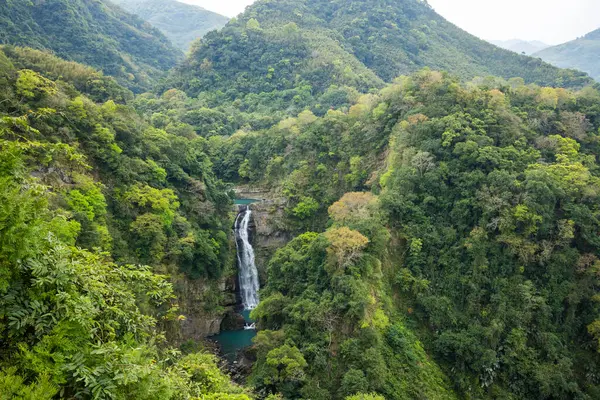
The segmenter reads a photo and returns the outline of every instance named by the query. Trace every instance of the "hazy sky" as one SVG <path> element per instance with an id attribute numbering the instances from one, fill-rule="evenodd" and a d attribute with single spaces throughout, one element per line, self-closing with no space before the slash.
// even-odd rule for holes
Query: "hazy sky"
<path id="1" fill-rule="evenodd" d="M 600 0 L 429 0 L 429 4 L 433 6 L 435 10 L 449 20 L 467 31 L 484 39 L 490 40 L 494 39 L 503 40 L 516 38 L 528 40 L 540 40 L 550 44 L 557 44 L 574 39 L 600 27 Z"/>
<path id="2" fill-rule="evenodd" d="M 553 45 L 574 39 L 600 27 L 600 0 L 429 0 L 429 4 L 447 19 L 469 32 L 482 38 L 490 40 L 494 39 L 503 40 L 517 38 L 528 40 L 540 40 Z M 207 9 L 232 17 L 242 12 L 247 5 L 251 4 L 254 0 L 180 0 L 189 3 L 199 5 Z"/>
<path id="3" fill-rule="evenodd" d="M 185 3 L 194 4 L 198 5 L 207 9 L 221 14 L 229 17 L 233 17 L 244 11 L 246 6 L 252 4 L 255 0 L 178 0 Z"/>

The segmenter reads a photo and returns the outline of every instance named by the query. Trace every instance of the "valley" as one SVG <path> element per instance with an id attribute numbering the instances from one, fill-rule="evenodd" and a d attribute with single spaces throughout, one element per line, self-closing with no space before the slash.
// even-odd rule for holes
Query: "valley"
<path id="1" fill-rule="evenodd" d="M 126 10 L 138 16 L 160 30 L 173 44 L 183 52 L 187 52 L 194 41 L 203 36 L 210 31 L 222 28 L 228 22 L 229 18 L 196 6 L 181 3 L 177 1 L 159 0 L 116 0 L 113 2 Z"/>
<path id="2" fill-rule="evenodd" d="M 197 7 L 170 2 L 120 1 L 124 8 L 103 0 L 10 1 L 0 5 L 0 287 L 0 399 L 233 400 L 600 399 L 600 84 L 584 72 L 560 67 L 486 43 L 447 21 L 423 0 L 259 0 L 228 22 Z"/>

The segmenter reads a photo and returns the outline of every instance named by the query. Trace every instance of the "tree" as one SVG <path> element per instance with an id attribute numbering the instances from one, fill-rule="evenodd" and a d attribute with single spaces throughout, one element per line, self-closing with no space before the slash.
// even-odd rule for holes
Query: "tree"
<path id="1" fill-rule="evenodd" d="M 303 381 L 305 377 L 305 369 L 308 365 L 301 352 L 295 347 L 286 344 L 282 346 L 269 351 L 266 357 L 266 364 L 271 372 L 270 376 L 265 378 L 265 383 L 271 385 L 279 386 L 289 383 L 299 383 Z"/>
<path id="2" fill-rule="evenodd" d="M 16 375 L 16 368 L 10 368 L 0 372 L 0 398 L 18 400 L 51 400 L 59 391 L 58 387 L 48 381 L 48 377 L 44 376 L 32 383 L 26 384 L 23 377 Z"/>
<path id="3" fill-rule="evenodd" d="M 351 192 L 343 195 L 341 199 L 330 206 L 328 210 L 330 218 L 332 218 L 338 224 L 343 225 L 373 217 L 377 206 L 377 199 L 371 192 Z"/>
<path id="4" fill-rule="evenodd" d="M 435 163 L 434 158 L 430 153 L 426 152 L 418 152 L 412 159 L 411 163 L 418 173 L 421 176 L 428 171 L 435 167 Z"/>
<path id="5" fill-rule="evenodd" d="M 4 47 L 0 52 L 0 147 L 0 324 L 0 397 L 27 400 L 59 397 L 164 400 L 199 398 L 246 400 L 250 397 L 221 373 L 212 356 L 183 357 L 169 346 L 162 326 L 177 329 L 178 308 L 170 278 L 154 272 L 167 269 L 162 255 L 169 254 L 169 269 L 176 272 L 185 270 L 184 259 L 191 254 L 194 267 L 219 275 L 221 265 L 229 264 L 227 231 L 230 202 L 221 183 L 213 175 L 202 143 L 155 129 L 132 108 L 118 104 L 132 94 L 91 69 L 31 50 L 9 48 L 9 52 L 16 65 L 33 68 L 19 72 L 7 60 Z M 95 103 L 78 90 L 84 90 L 102 104 Z M 150 260 L 155 267 L 140 265 L 142 260 Z"/>
<path id="6" fill-rule="evenodd" d="M 246 29 L 252 31 L 259 31 L 261 28 L 260 23 L 254 18 L 250 18 L 246 24 Z"/>
<path id="7" fill-rule="evenodd" d="M 367 245 L 370 240 L 360 233 L 352 230 L 346 227 L 342 227 L 329 230 L 325 234 L 325 236 L 329 242 L 329 245 L 327 249 L 328 254 L 333 258 L 335 267 L 333 272 L 336 274 L 342 273 L 346 268 L 362 256 L 362 251 Z"/>
<path id="8" fill-rule="evenodd" d="M 385 397 L 382 396 L 374 393 L 369 394 L 361 393 L 357 393 L 357 394 L 350 396 L 346 397 L 345 400 L 385 400 Z"/>
<path id="9" fill-rule="evenodd" d="M 367 391 L 369 387 L 369 383 L 363 371 L 355 369 L 351 369 L 343 376 L 342 383 L 340 389 L 340 393 L 344 396 L 349 396 L 356 393 L 363 392 Z"/>
<path id="10" fill-rule="evenodd" d="M 297 218 L 301 220 L 306 220 L 314 216 L 315 212 L 319 209 L 319 203 L 311 197 L 305 196 L 300 199 L 300 202 L 296 205 L 292 211 L 293 215 Z"/>
<path id="11" fill-rule="evenodd" d="M 57 93 L 57 90 L 53 82 L 37 73 L 31 70 L 21 70 L 19 73 L 19 77 L 16 84 L 17 93 L 30 100 L 44 96 L 51 96 Z"/>
<path id="12" fill-rule="evenodd" d="M 164 224 L 162 219 L 159 215 L 149 213 L 138 216 L 131 226 L 131 231 L 135 236 L 137 252 L 140 259 L 147 263 L 154 264 L 160 263 L 165 254 L 165 246 L 167 242 L 167 237 L 164 232 Z"/>

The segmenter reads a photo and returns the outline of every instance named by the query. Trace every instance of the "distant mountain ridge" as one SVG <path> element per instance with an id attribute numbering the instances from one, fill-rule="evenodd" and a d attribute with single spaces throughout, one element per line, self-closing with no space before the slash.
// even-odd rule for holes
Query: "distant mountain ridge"
<path id="1" fill-rule="evenodd" d="M 465 79 L 481 76 L 495 75 L 506 78 L 521 77 L 527 82 L 550 86 L 581 86 L 592 81 L 585 74 L 574 71 L 561 70 L 538 59 L 523 56 L 497 47 L 463 31 L 440 16 L 426 2 L 419 0 L 380 0 L 376 1 L 356 0 L 339 1 L 317 0 L 261 0 L 248 7 L 245 12 L 217 32 L 210 32 L 163 88 L 176 87 L 194 97 L 202 92 L 220 92 L 231 100 L 251 94 L 272 93 L 282 97 L 282 91 L 291 90 L 281 102 L 282 107 L 290 107 L 290 98 L 304 99 L 308 96 L 317 97 L 329 90 L 341 87 L 351 87 L 363 91 L 378 87 L 400 75 L 407 74 L 426 67 L 446 71 Z M 330 103 L 319 101 L 324 108 Z"/>
<path id="2" fill-rule="evenodd" d="M 600 29 L 588 33 L 588 34 L 582 37 L 563 44 L 545 49 L 534 54 L 534 56 L 539 57 L 547 62 L 562 68 L 571 68 L 580 70 L 585 72 L 600 82 Z"/>
<path id="3" fill-rule="evenodd" d="M 222 28 L 229 20 L 229 18 L 198 6 L 186 4 L 173 0 L 112 0 L 112 1 L 131 13 L 135 14 L 157 28 L 168 38 L 182 51 L 188 51 L 191 44 L 194 40 L 203 36 L 209 31 Z"/>
<path id="4" fill-rule="evenodd" d="M 530 55 L 550 47 L 550 45 L 540 41 L 529 41 L 518 39 L 514 39 L 510 40 L 495 40 L 489 41 L 499 47 L 516 52 L 516 53 Z"/>
<path id="5" fill-rule="evenodd" d="M 111 3 L 95 0 L 53 0 L 35 1 L 14 0 L 0 2 L 0 43 L 50 50 L 63 59 L 87 64 L 117 78 L 120 83 L 136 91 L 147 90 L 153 82 L 174 66 L 184 56 L 162 33 L 137 17 L 126 12 Z"/>

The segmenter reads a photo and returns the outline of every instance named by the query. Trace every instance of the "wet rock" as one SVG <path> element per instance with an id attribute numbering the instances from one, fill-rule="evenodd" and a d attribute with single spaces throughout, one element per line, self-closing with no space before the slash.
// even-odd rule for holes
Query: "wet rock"
<path id="1" fill-rule="evenodd" d="M 274 253 L 278 249 L 286 245 L 294 236 L 286 228 L 284 209 L 285 211 L 286 199 L 278 193 L 260 188 L 244 186 L 240 186 L 234 189 L 238 198 L 255 199 L 259 201 L 250 205 L 253 214 L 252 239 L 252 243 L 255 251 L 256 263 L 262 278 L 264 279 L 266 264 L 268 260 Z"/>
<path id="2" fill-rule="evenodd" d="M 243 316 L 239 313 L 233 311 L 229 311 L 225 316 L 221 323 L 221 331 L 231 331 L 240 330 L 244 329 L 245 324 L 245 320 Z"/>
<path id="3" fill-rule="evenodd" d="M 232 311 L 236 303 L 234 294 L 228 290 L 227 277 L 218 281 L 192 280 L 182 274 L 174 279 L 174 285 L 179 303 L 179 314 L 183 316 L 166 328 L 171 342 L 180 344 L 190 340 L 200 341 L 206 337 L 220 333 L 222 322 L 227 312 Z M 215 299 L 218 299 L 218 308 L 215 304 Z"/>
<path id="4" fill-rule="evenodd" d="M 252 367 L 256 360 L 256 352 L 254 346 L 241 350 L 238 353 L 235 361 L 231 363 L 228 363 L 226 367 L 229 372 L 231 377 L 233 381 L 241 384 L 245 383 L 245 382 L 252 371 Z"/>

